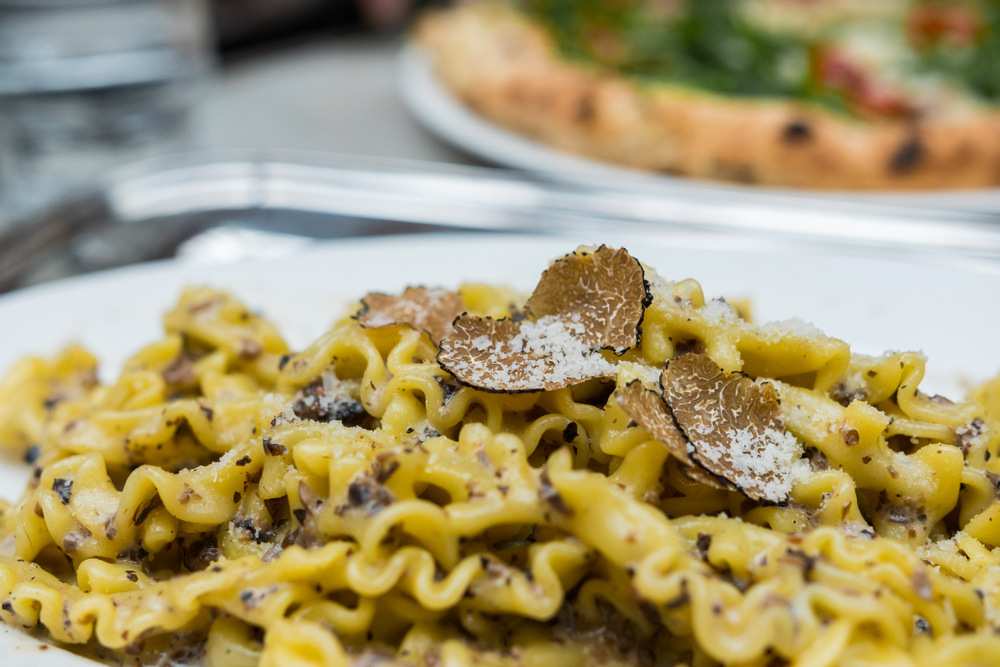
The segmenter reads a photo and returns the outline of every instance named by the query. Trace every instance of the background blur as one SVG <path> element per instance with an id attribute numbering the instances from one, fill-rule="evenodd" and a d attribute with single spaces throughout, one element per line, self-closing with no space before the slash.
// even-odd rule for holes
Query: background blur
<path id="1" fill-rule="evenodd" d="M 429 135 L 404 110 L 396 92 L 394 68 L 406 21 L 417 8 L 411 0 L 0 0 L 0 222 L 32 214 L 121 164 L 162 154 L 217 149 L 295 149 L 458 162 L 471 160 Z"/>
<path id="2" fill-rule="evenodd" d="M 834 197 L 715 184 L 627 171 L 553 150 L 480 120 L 437 84 L 429 63 L 403 47 L 411 19 L 434 0 L 0 0 L 0 292 L 61 278 L 143 261 L 175 257 L 215 263 L 290 254 L 313 240 L 402 233 L 481 230 L 550 233 L 633 229 L 644 234 L 707 234 L 715 244 L 722 236 L 751 235 L 770 243 L 791 240 L 884 253 L 925 252 L 954 256 L 1000 257 L 1000 190 Z M 482 163 L 430 134 L 417 119 L 440 136 L 511 170 L 469 168 Z"/>

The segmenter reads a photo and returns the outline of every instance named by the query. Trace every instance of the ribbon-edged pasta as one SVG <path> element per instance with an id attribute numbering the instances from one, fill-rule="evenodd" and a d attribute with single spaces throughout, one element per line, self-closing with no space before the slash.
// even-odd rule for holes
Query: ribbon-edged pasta
<path id="1" fill-rule="evenodd" d="M 630 270 L 638 301 L 619 295 L 598 323 L 627 344 L 585 348 L 587 360 L 613 370 L 546 391 L 465 386 L 438 359 L 459 327 L 413 327 L 430 297 L 401 304 L 384 294 L 365 303 L 364 323 L 348 317 L 302 352 L 291 354 L 273 326 L 226 294 L 206 288 L 188 289 L 165 319 L 165 337 L 135 354 L 114 384 L 99 384 L 93 356 L 71 347 L 52 360 L 28 359 L 17 364 L 0 386 L 0 443 L 33 466 L 34 476 L 19 502 L 3 505 L 0 618 L 13 627 L 44 630 L 51 639 L 113 663 L 129 656 L 219 667 L 398 664 L 425 667 L 479 665 L 922 665 L 1000 664 L 1000 463 L 996 380 L 960 404 L 919 392 L 925 361 L 917 352 L 864 357 L 802 322 L 754 325 L 721 300 L 706 300 L 696 281 L 667 282 L 620 251 L 584 249 L 545 275 L 579 275 L 613 262 Z M 697 354 L 708 378 L 743 373 L 723 400 L 709 384 L 698 389 L 723 407 L 698 421 L 672 422 L 672 399 L 685 385 L 677 363 L 664 392 L 663 369 L 683 354 Z M 469 284 L 442 302 L 484 322 L 513 320 L 523 338 L 537 315 L 509 290 Z M 560 337 L 534 339 L 515 349 L 553 369 L 593 337 L 571 312 L 560 312 Z M 777 495 L 745 494 L 755 466 L 778 440 L 795 457 Z M 725 465 L 701 469 L 692 431 L 718 448 L 730 440 L 759 459 L 725 452 Z M 504 364 L 503 347 L 470 335 L 461 344 L 489 364 Z M 732 430 L 723 412 L 759 409 L 767 426 Z M 479 381 L 492 382 L 488 371 L 464 365 Z M 544 283 L 536 293 L 562 294 Z M 612 318 L 627 309 L 630 325 Z"/>

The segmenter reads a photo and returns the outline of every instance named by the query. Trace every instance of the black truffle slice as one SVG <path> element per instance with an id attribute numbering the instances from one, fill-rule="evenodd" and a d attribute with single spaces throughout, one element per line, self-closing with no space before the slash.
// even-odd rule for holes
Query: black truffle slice
<path id="1" fill-rule="evenodd" d="M 723 489 L 728 488 L 715 477 L 704 470 L 691 459 L 688 453 L 688 441 L 677 426 L 668 407 L 660 394 L 644 387 L 641 381 L 637 379 L 616 390 L 615 395 L 619 405 L 627 415 L 667 448 L 671 455 L 680 461 L 684 474 L 693 480 L 700 482 L 715 488 Z"/>
<path id="2" fill-rule="evenodd" d="M 620 355 L 638 343 L 645 309 L 653 300 L 640 263 L 624 249 L 614 249 L 602 246 L 595 252 L 576 251 L 554 262 L 543 274 L 532 295 L 525 304 L 525 310 L 531 318 L 536 319 L 551 315 L 562 316 L 579 316 L 584 332 L 581 337 L 584 343 L 593 349 L 609 349 Z"/>
<path id="3" fill-rule="evenodd" d="M 757 383 L 741 373 L 726 373 L 706 355 L 687 354 L 670 361 L 661 376 L 661 390 L 677 424 L 689 442 L 688 453 L 692 460 L 717 477 L 733 485 L 751 499 L 778 504 L 786 502 L 791 488 L 792 465 L 802 449 L 794 438 L 786 434 L 777 393 L 773 385 Z"/>
<path id="4" fill-rule="evenodd" d="M 417 286 L 407 288 L 401 296 L 394 296 L 377 293 L 371 293 L 362 299 L 362 308 L 357 315 L 358 321 L 363 328 L 373 329 L 403 324 L 418 330 L 425 331 L 437 346 L 451 332 L 453 321 L 466 309 L 461 295 L 450 291 Z"/>
<path id="5" fill-rule="evenodd" d="M 437 361 L 462 384 L 490 392 L 516 393 L 560 389 L 592 378 L 614 376 L 616 368 L 579 339 L 580 325 L 567 327 L 561 318 L 550 316 L 536 322 L 505 319 L 498 320 L 463 315 L 455 323 L 453 332 L 442 342 Z"/>
<path id="6" fill-rule="evenodd" d="M 597 352 L 603 348 L 621 354 L 637 344 L 641 333 L 640 325 L 651 297 L 641 265 L 625 251 L 601 247 L 596 252 L 578 251 L 556 261 L 543 274 L 525 309 L 526 318 L 522 320 L 481 318 L 464 314 L 455 321 L 453 331 L 442 342 L 438 360 L 441 366 L 463 384 L 487 391 L 512 393 L 559 389 L 591 379 L 615 375 L 615 367 Z"/>

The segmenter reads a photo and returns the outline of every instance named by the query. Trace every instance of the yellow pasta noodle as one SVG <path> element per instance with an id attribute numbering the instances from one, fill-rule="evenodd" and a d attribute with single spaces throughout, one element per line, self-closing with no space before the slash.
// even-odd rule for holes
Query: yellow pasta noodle
<path id="1" fill-rule="evenodd" d="M 800 321 L 754 325 L 723 300 L 708 300 L 695 280 L 668 282 L 624 252 L 585 248 L 553 265 L 531 299 L 503 288 L 468 284 L 454 294 L 427 288 L 369 298 L 308 348 L 292 354 L 274 326 L 228 295 L 208 288 L 188 288 L 165 318 L 165 336 L 135 354 L 112 385 L 98 382 L 94 357 L 74 346 L 52 359 L 19 361 L 0 385 L 0 444 L 32 465 L 34 474 L 19 502 L 1 505 L 0 618 L 10 626 L 42 632 L 53 642 L 111 663 L 130 659 L 232 667 L 412 665 L 418 667 L 801 665 L 1000 665 L 1000 378 L 958 403 L 919 391 L 926 359 L 910 351 L 869 358 Z M 664 368 L 688 353 L 725 382 L 672 375 L 673 393 L 663 386 Z M 768 495 L 748 491 L 750 478 Z"/>

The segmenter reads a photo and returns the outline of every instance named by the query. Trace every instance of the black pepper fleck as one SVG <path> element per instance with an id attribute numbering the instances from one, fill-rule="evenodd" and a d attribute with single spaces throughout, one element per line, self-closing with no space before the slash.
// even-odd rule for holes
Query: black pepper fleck
<path id="1" fill-rule="evenodd" d="M 23 459 L 25 463 L 29 465 L 33 465 L 38 459 L 42 450 L 38 444 L 28 447 L 24 454 Z"/>
<path id="2" fill-rule="evenodd" d="M 60 478 L 53 479 L 52 491 L 56 493 L 59 498 L 64 505 L 68 505 L 72 487 L 72 480 Z"/>
<path id="3" fill-rule="evenodd" d="M 568 443 L 574 442 L 579 433 L 578 426 L 576 422 L 570 422 L 565 428 L 562 433 L 563 440 Z"/>
<path id="4" fill-rule="evenodd" d="M 268 456 L 278 456 L 288 454 L 288 449 L 284 446 L 278 443 L 273 442 L 269 437 L 264 437 L 262 442 L 265 453 Z"/>

